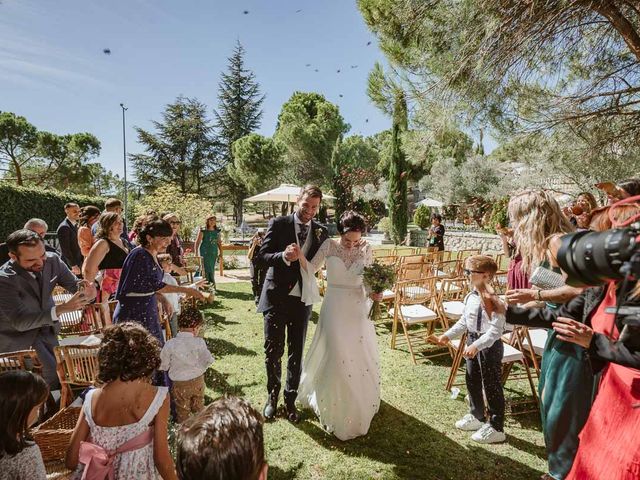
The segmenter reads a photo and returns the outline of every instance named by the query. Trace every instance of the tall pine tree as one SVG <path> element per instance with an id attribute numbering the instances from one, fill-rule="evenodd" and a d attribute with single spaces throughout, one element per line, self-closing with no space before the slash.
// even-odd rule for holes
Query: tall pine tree
<path id="1" fill-rule="evenodd" d="M 221 166 L 218 181 L 223 190 L 224 195 L 233 203 L 237 225 L 241 225 L 243 213 L 243 200 L 247 194 L 246 186 L 232 178 L 228 173 L 227 166 L 233 164 L 233 146 L 234 142 L 258 129 L 261 123 L 262 111 L 261 107 L 265 97 L 260 93 L 260 89 L 253 72 L 246 68 L 244 60 L 245 50 L 238 40 L 232 55 L 228 60 L 228 71 L 222 74 L 218 89 L 219 93 L 219 100 L 218 109 L 214 111 L 217 140 L 221 148 Z"/>

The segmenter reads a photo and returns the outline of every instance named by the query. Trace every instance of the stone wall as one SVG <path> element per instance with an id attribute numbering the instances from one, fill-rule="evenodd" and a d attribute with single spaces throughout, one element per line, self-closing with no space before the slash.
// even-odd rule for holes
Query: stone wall
<path id="1" fill-rule="evenodd" d="M 482 232 L 468 231 L 446 231 L 444 241 L 446 250 L 451 250 L 480 249 L 482 253 L 498 253 L 502 252 L 502 244 L 499 236 L 492 234 Z M 427 231 L 415 230 L 410 230 L 410 246 L 426 246 L 428 241 Z"/>

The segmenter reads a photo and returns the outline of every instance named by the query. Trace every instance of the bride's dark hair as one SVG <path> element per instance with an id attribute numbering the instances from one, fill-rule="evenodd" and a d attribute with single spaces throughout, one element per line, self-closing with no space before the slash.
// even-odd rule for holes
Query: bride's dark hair
<path id="1" fill-rule="evenodd" d="M 350 210 L 344 212 L 341 217 L 339 223 L 338 221 L 337 229 L 340 234 L 343 235 L 349 232 L 361 232 L 362 234 L 366 233 L 367 226 L 364 217 L 355 211 Z"/>

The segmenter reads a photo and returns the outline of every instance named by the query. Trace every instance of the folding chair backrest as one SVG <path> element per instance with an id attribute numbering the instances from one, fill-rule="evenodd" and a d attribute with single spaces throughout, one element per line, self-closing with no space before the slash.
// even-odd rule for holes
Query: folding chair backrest
<path id="1" fill-rule="evenodd" d="M 452 260 L 442 261 L 434 264 L 434 274 L 440 277 L 445 278 L 455 278 L 460 276 L 460 263 L 458 259 Z"/>
<path id="2" fill-rule="evenodd" d="M 33 350 L 21 350 L 23 351 L 18 351 L 0 354 L 0 373 L 3 372 L 17 370 L 33 371 L 37 373 L 41 373 L 42 367 L 35 351 Z"/>
<path id="3" fill-rule="evenodd" d="M 411 247 L 396 247 L 395 250 L 395 254 L 399 256 L 412 255 L 415 253 L 415 248 Z"/>
<path id="4" fill-rule="evenodd" d="M 71 385 L 86 386 L 93 385 L 97 377 L 98 369 L 98 353 L 100 345 L 91 346 L 77 345 L 72 346 L 59 346 L 54 348 L 57 362 L 62 368 L 64 378 L 60 380 L 64 383 Z"/>
<path id="5" fill-rule="evenodd" d="M 466 250 L 461 250 L 457 252 L 457 255 L 456 260 L 460 261 L 463 265 L 464 261 L 470 256 L 477 255 L 481 254 L 479 249 L 464 249 Z"/>
<path id="6" fill-rule="evenodd" d="M 393 249 L 379 248 L 381 249 L 374 249 L 373 252 L 373 257 L 376 258 L 391 256 L 393 255 Z"/>
<path id="7" fill-rule="evenodd" d="M 397 281 L 418 280 L 430 276 L 432 268 L 432 264 L 423 260 L 419 262 L 403 263 L 400 259 L 397 270 Z"/>
<path id="8" fill-rule="evenodd" d="M 59 320 L 61 325 L 60 336 L 80 335 L 87 335 L 99 333 L 107 326 L 111 324 L 111 314 L 108 304 L 102 303 L 97 303 L 86 306 L 82 311 L 67 312 L 61 315 Z"/>
<path id="9" fill-rule="evenodd" d="M 498 266 L 498 271 L 507 271 L 509 266 L 510 260 L 510 258 L 502 253 L 496 255 L 496 262 Z"/>
<path id="10" fill-rule="evenodd" d="M 463 299 L 469 290 L 467 278 L 462 277 L 457 277 L 453 278 L 442 278 L 437 282 L 438 290 L 438 298 L 440 302 L 444 301 L 459 300 Z"/>
<path id="11" fill-rule="evenodd" d="M 392 266 L 396 266 L 398 262 L 399 261 L 397 256 L 393 255 L 388 255 L 390 256 L 383 256 L 377 257 L 375 258 L 375 262 L 380 264 L 383 265 Z"/>
<path id="12" fill-rule="evenodd" d="M 203 270 L 203 260 L 201 256 L 195 255 L 191 254 L 193 255 L 185 255 L 184 258 L 185 267 L 190 268 Z"/>
<path id="13" fill-rule="evenodd" d="M 436 292 L 435 282 L 437 281 L 437 277 L 433 276 L 429 276 L 414 280 L 407 280 L 396 283 L 396 303 L 400 305 L 431 304 L 435 298 Z"/>
<path id="14" fill-rule="evenodd" d="M 413 255 L 407 255 L 399 257 L 399 260 L 401 264 L 417 263 L 423 263 L 425 255 L 421 254 L 415 254 Z"/>

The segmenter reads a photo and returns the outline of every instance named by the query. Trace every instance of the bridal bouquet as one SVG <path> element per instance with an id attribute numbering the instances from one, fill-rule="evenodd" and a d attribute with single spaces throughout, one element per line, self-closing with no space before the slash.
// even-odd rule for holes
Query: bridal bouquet
<path id="1" fill-rule="evenodd" d="M 364 268 L 363 275 L 364 284 L 372 294 L 380 294 L 394 286 L 396 277 L 395 270 L 392 266 L 383 265 L 375 262 L 373 264 Z M 374 301 L 369 314 L 369 318 L 375 321 L 379 320 L 381 314 L 380 301 Z"/>

